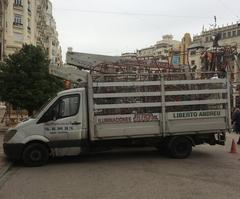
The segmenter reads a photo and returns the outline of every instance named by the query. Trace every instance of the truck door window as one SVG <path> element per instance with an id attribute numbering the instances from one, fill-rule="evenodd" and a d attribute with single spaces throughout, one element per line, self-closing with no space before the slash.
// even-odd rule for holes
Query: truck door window
<path id="1" fill-rule="evenodd" d="M 43 123 L 55 120 L 57 119 L 57 117 L 59 110 L 59 103 L 56 103 L 52 105 L 47 111 L 40 119 L 38 122 L 39 123 Z"/>
<path id="2" fill-rule="evenodd" d="M 79 96 L 75 96 L 77 95 L 73 96 L 70 96 L 66 98 L 62 98 L 60 104 L 59 118 L 63 118 L 73 116 L 77 114 L 78 113 L 79 105 Z"/>
<path id="3" fill-rule="evenodd" d="M 38 122 L 39 123 L 44 123 L 49 121 L 53 121 L 59 119 L 73 116 L 77 114 L 79 110 L 80 100 L 80 96 L 78 95 L 70 95 L 59 98 L 51 107 L 50 107 L 46 113 L 42 116 Z"/>

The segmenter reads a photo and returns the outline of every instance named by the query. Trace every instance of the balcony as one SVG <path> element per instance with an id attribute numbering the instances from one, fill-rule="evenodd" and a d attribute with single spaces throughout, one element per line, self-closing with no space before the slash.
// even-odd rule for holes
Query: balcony
<path id="1" fill-rule="evenodd" d="M 23 25 L 24 24 L 20 23 L 13 22 L 13 27 L 16 28 L 23 29 Z"/>
<path id="2" fill-rule="evenodd" d="M 21 4 L 15 4 L 14 2 L 13 6 L 15 10 L 16 9 L 22 11 L 23 11 L 23 5 Z"/>
<path id="3" fill-rule="evenodd" d="M 28 13 L 30 17 L 32 13 L 31 9 L 28 8 Z"/>

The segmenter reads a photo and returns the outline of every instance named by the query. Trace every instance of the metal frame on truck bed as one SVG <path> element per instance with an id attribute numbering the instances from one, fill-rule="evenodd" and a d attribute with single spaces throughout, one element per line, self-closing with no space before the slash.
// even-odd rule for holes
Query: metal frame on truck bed
<path id="1" fill-rule="evenodd" d="M 159 136 L 164 137 L 185 134 L 198 134 L 221 133 L 230 128 L 230 86 L 227 78 L 219 79 L 205 79 L 212 76 L 209 74 L 202 74 L 202 79 L 185 80 L 185 74 L 175 74 L 129 75 L 89 75 L 88 87 L 89 111 L 89 121 L 93 121 L 90 125 L 91 140 L 106 139 L 110 139 L 149 136 Z"/>

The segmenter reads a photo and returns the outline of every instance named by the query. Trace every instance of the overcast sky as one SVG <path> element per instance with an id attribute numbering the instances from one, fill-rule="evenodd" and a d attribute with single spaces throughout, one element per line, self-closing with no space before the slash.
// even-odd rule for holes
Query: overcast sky
<path id="1" fill-rule="evenodd" d="M 181 40 L 185 32 L 189 32 L 191 35 L 196 34 L 201 32 L 203 26 L 209 28 L 210 24 L 214 24 L 214 16 L 217 16 L 217 24 L 221 26 L 240 20 L 240 15 L 239 11 L 240 5 L 240 0 L 50 0 L 53 4 L 53 11 L 54 17 L 57 23 L 57 29 L 59 33 L 60 44 L 62 47 L 64 58 L 68 47 L 73 47 L 73 51 L 113 55 L 119 55 L 123 52 L 131 52 L 154 44 L 161 39 L 163 34 L 172 34 L 176 40 Z"/>

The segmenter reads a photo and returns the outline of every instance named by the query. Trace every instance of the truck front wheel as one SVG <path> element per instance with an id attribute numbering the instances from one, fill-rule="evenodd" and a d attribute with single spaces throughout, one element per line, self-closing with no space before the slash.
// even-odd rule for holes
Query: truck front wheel
<path id="1" fill-rule="evenodd" d="M 190 140 L 185 137 L 173 137 L 169 142 L 168 146 L 171 157 L 179 159 L 183 159 L 188 157 L 191 154 L 192 150 L 192 144 Z"/>
<path id="2" fill-rule="evenodd" d="M 23 159 L 24 165 L 27 166 L 35 167 L 44 165 L 45 164 L 46 164 L 49 158 L 49 153 L 48 149 L 44 144 L 38 143 L 34 143 L 30 144 L 24 149 L 22 157 Z"/>

